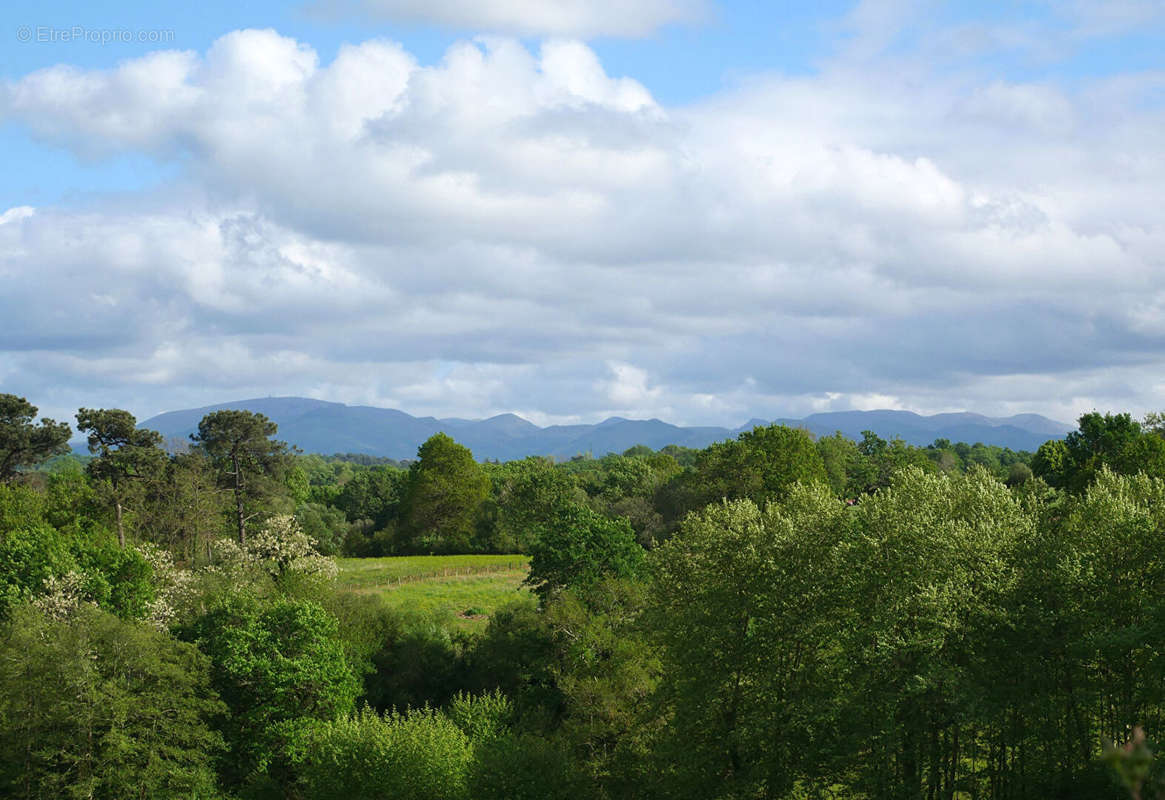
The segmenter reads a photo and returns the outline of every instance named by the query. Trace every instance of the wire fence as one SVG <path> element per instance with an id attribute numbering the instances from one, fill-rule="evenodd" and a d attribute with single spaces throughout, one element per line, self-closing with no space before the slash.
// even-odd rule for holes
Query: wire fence
<path id="1" fill-rule="evenodd" d="M 469 577 L 510 572 L 528 569 L 528 563 L 521 560 L 516 560 L 512 562 L 497 562 L 484 565 L 445 567 L 423 572 L 390 577 L 385 580 L 385 585 L 391 586 L 437 579 L 455 577 Z"/>

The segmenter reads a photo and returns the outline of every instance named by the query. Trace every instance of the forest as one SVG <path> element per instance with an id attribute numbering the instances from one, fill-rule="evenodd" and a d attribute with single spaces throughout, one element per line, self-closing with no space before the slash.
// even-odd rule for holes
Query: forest
<path id="1" fill-rule="evenodd" d="M 398 798 L 415 800 L 865 798 L 1112 798 L 1165 796 L 1154 751 L 1165 705 L 1165 416 L 1088 413 L 1077 430 L 1030 453 L 943 440 L 919 448 L 866 433 L 860 442 L 772 424 L 702 449 L 633 447 L 625 453 L 485 463 L 444 433 L 429 438 L 407 464 L 355 455 L 302 454 L 279 440 L 276 424 L 248 411 L 212 411 L 178 448 L 119 409 L 78 409 L 75 429 L 88 443 L 86 456 L 71 453 L 72 425 L 44 419 L 26 398 L 0 393 L 0 795 L 16 798 Z M 429 555 L 518 554 L 529 557 L 523 590 L 472 631 L 339 583 L 337 560 Z"/>

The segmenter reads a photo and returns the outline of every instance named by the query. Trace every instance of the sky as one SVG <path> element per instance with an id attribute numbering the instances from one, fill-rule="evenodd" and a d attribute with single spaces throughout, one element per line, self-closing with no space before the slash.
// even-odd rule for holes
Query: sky
<path id="1" fill-rule="evenodd" d="M 720 425 L 846 409 L 970 410 L 1000 416 L 1034 411 L 1066 422 L 1087 411 L 1165 410 L 1165 0 L 766 2 L 755 0 L 332 0 L 171 4 L 85 1 L 5 12 L 0 36 L 0 391 L 26 396 L 45 415 L 70 420 L 78 407 L 125 407 L 139 416 L 258 396 L 298 395 L 440 416 L 481 418 L 512 411 L 540 424 L 632 417 Z"/>

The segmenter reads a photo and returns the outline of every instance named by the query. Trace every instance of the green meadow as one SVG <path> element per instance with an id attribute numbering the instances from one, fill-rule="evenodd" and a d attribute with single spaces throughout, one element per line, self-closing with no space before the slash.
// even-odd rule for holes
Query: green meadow
<path id="1" fill-rule="evenodd" d="M 530 594 L 522 584 L 528 569 L 528 557 L 517 555 L 453 555 L 448 556 L 413 556 L 337 559 L 340 568 L 339 588 L 357 592 L 379 594 L 393 607 L 405 612 L 415 612 L 452 620 L 461 629 L 481 629 L 494 609 Z"/>

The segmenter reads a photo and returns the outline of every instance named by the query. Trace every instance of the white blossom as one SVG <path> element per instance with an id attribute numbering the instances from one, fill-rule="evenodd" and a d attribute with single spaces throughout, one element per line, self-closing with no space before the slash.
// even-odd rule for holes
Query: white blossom
<path id="1" fill-rule="evenodd" d="M 85 587 L 86 577 L 83 572 L 71 571 L 62 576 L 49 576 L 44 583 L 44 593 L 33 600 L 33 605 L 45 614 L 55 619 L 66 619 L 84 604 L 95 605 L 88 597 L 88 593 Z"/>

